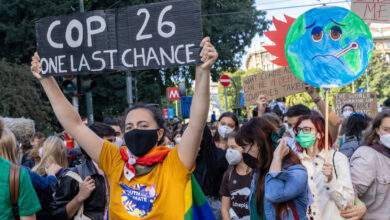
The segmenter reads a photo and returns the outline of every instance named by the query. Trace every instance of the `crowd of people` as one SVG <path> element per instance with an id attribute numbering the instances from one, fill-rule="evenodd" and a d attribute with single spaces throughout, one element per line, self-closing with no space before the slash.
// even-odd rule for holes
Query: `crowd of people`
<path id="1" fill-rule="evenodd" d="M 241 122 L 235 114 L 226 111 L 217 119 L 214 115 L 208 124 L 210 70 L 218 55 L 208 37 L 201 42 L 202 49 L 201 53 L 202 63 L 196 67 L 196 85 L 191 108 L 190 120 L 187 124 L 177 118 L 169 122 L 164 121 L 157 109 L 151 105 L 138 104 L 129 109 L 123 118 L 108 118 L 90 125 L 83 121 L 62 93 L 54 78 L 41 76 L 39 57 L 35 54 L 32 61 L 32 72 L 44 88 L 57 118 L 63 127 L 65 132 L 47 137 L 39 132 L 31 132 L 29 141 L 22 140 L 4 119 L 0 119 L 0 219 L 44 220 L 53 219 L 160 219 L 164 220 L 183 219 L 186 210 L 185 203 L 186 183 L 194 176 L 206 197 L 216 219 L 228 220 L 277 219 L 298 219 L 321 220 L 346 219 L 352 220 L 363 219 L 382 220 L 390 219 L 390 175 L 388 171 L 390 167 L 390 99 L 385 100 L 381 111 L 373 118 L 354 110 L 352 103 L 343 107 L 340 117 L 334 111 L 329 112 L 329 132 L 326 132 L 325 112 L 327 103 L 320 98 L 318 90 L 307 86 L 307 91 L 318 108 L 311 109 L 302 104 L 286 107 L 283 99 L 271 101 L 264 95 L 259 96 L 256 109 L 247 121 Z"/>

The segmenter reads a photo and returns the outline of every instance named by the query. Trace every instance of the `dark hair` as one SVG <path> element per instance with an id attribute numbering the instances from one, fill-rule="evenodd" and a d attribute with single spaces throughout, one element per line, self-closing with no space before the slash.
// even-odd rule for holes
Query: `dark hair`
<path id="1" fill-rule="evenodd" d="M 107 124 L 99 122 L 95 122 L 95 123 L 89 126 L 90 129 L 101 138 L 111 136 L 115 136 L 115 130 Z"/>
<path id="2" fill-rule="evenodd" d="M 347 120 L 343 129 L 346 136 L 354 136 L 359 138 L 362 136 L 362 132 L 368 127 L 371 120 L 366 114 L 362 113 L 353 113 Z"/>
<path id="3" fill-rule="evenodd" d="M 147 110 L 151 113 L 154 120 L 157 124 L 159 129 L 160 128 L 165 129 L 165 122 L 160 111 L 153 105 L 150 105 L 142 103 L 137 103 L 132 107 L 128 109 L 127 109 L 126 113 L 124 117 L 126 117 L 131 111 L 139 109 L 143 109 Z"/>
<path id="4" fill-rule="evenodd" d="M 377 131 L 381 125 L 383 120 L 388 117 L 390 117 L 390 110 L 387 110 L 383 111 L 376 116 L 372 122 L 370 127 L 368 131 L 365 133 L 364 144 L 370 146 L 374 145 L 379 144 L 380 137 L 379 136 L 377 133 Z"/>
<path id="5" fill-rule="evenodd" d="M 33 139 L 37 138 L 38 139 L 45 139 L 45 135 L 43 133 L 39 132 L 35 132 L 34 136 L 33 134 Z"/>
<path id="6" fill-rule="evenodd" d="M 355 109 L 353 105 L 349 103 L 345 104 L 344 104 L 341 109 L 342 113 L 343 112 L 345 107 L 351 107 L 354 113 L 355 111 Z"/>
<path id="7" fill-rule="evenodd" d="M 106 117 L 105 119 L 104 117 L 103 123 L 104 123 L 111 126 L 120 126 L 120 120 L 117 118 L 110 117 Z"/>
<path id="8" fill-rule="evenodd" d="M 219 117 L 218 121 L 220 122 L 223 118 L 227 117 L 232 119 L 233 120 L 235 124 L 235 128 L 234 131 L 237 131 L 239 128 L 239 121 L 237 117 L 234 113 L 230 112 L 226 112 L 224 113 Z M 219 142 L 220 140 L 220 136 L 218 132 L 216 132 L 214 136 L 214 142 Z"/>
<path id="9" fill-rule="evenodd" d="M 274 149 L 272 146 L 271 135 L 272 132 L 276 132 L 279 128 L 275 124 L 271 123 L 267 117 L 261 116 L 262 117 L 253 118 L 243 125 L 239 130 L 236 137 L 236 143 L 240 146 L 244 147 L 248 145 L 254 145 L 258 147 L 259 152 L 257 156 L 259 163 L 257 169 L 259 176 L 256 193 L 257 209 L 260 215 L 263 215 L 264 195 L 265 176 L 268 172 L 273 159 L 273 155 Z M 301 164 L 300 160 L 296 154 L 291 150 L 283 160 L 283 164 Z M 275 207 L 277 219 L 280 219 L 284 211 L 287 211 L 287 207 L 288 202 L 281 203 L 277 203 L 273 204 Z"/>
<path id="10" fill-rule="evenodd" d="M 239 127 L 239 121 L 237 117 L 234 113 L 230 112 L 226 112 L 224 113 L 219 117 L 218 121 L 220 121 L 224 118 L 226 117 L 230 118 L 234 121 L 235 125 L 235 129 L 236 131 Z"/>
<path id="11" fill-rule="evenodd" d="M 306 115 L 310 115 L 311 114 L 311 110 L 306 106 L 302 104 L 298 104 L 289 108 L 286 113 L 285 116 L 290 117 L 294 117 Z"/>
<path id="12" fill-rule="evenodd" d="M 263 118 L 267 120 L 278 128 L 280 128 L 283 124 L 281 120 L 276 114 L 272 113 L 265 113 L 263 116 Z"/>
<path id="13" fill-rule="evenodd" d="M 390 108 L 390 97 L 389 97 L 383 102 L 383 106 Z"/>
<path id="14" fill-rule="evenodd" d="M 294 128 L 294 131 L 297 135 L 298 131 L 298 126 L 305 120 L 310 120 L 314 125 L 318 133 L 320 133 L 321 137 L 318 141 L 318 148 L 320 151 L 325 148 L 325 121 L 323 117 L 316 111 L 312 111 L 310 115 L 305 115 L 300 117 Z M 328 141 L 329 149 L 332 148 L 332 142 L 333 144 L 332 138 L 330 132 L 328 132 Z"/>
<path id="15" fill-rule="evenodd" d="M 151 104 L 137 103 L 132 107 L 126 110 L 126 114 L 124 115 L 124 119 L 132 110 L 142 109 L 146 110 L 150 112 L 159 129 L 163 129 L 164 130 L 164 134 L 162 138 L 159 140 L 158 145 L 161 145 L 164 141 L 166 134 L 167 130 L 165 126 L 165 122 L 162 116 L 161 111 L 155 107 L 156 106 Z"/>

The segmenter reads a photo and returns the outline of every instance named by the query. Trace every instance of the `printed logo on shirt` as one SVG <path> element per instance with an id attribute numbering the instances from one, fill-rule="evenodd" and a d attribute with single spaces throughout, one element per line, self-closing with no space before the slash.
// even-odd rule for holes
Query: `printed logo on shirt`
<path id="1" fill-rule="evenodd" d="M 129 214 L 136 217 L 141 218 L 147 216 L 153 208 L 153 204 L 157 197 L 155 186 L 153 185 L 149 187 L 145 185 L 137 184 L 130 186 L 120 183 L 122 190 L 121 200 L 124 207 Z"/>

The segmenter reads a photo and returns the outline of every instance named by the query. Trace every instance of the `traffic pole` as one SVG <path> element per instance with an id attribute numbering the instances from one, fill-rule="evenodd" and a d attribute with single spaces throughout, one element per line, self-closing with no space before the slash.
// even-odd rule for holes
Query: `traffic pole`
<path id="1" fill-rule="evenodd" d="M 93 102 L 93 98 L 91 88 L 88 88 L 88 89 L 85 94 L 86 108 L 87 113 L 88 125 L 92 125 L 94 122 Z M 84 4 L 84 0 L 79 0 L 79 8 L 81 13 L 85 12 Z M 88 82 L 90 83 L 91 86 L 92 84 L 92 82 Z M 92 79 L 86 79 L 89 81 Z"/>
<path id="2" fill-rule="evenodd" d="M 126 75 L 126 81 L 127 95 L 127 99 L 129 109 L 131 106 L 132 108 L 133 102 L 133 79 L 131 71 L 128 71 Z"/>
<path id="3" fill-rule="evenodd" d="M 225 105 L 225 110 L 227 113 L 228 109 L 228 104 L 227 93 L 227 89 L 228 88 L 224 87 L 224 91 Z"/>

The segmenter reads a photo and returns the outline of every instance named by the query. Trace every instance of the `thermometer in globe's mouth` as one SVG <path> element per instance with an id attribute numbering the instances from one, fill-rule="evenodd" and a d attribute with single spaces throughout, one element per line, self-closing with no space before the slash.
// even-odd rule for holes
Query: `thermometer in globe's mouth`
<path id="1" fill-rule="evenodd" d="M 356 49 L 358 49 L 359 46 L 358 45 L 356 42 L 352 42 L 348 47 L 342 50 L 336 54 L 335 53 L 335 57 L 337 57 L 338 58 L 351 50 Z"/>

